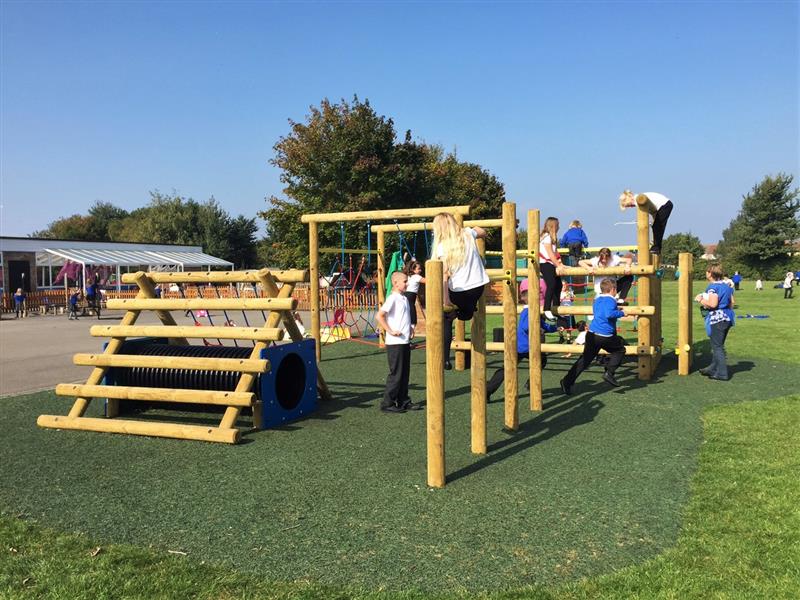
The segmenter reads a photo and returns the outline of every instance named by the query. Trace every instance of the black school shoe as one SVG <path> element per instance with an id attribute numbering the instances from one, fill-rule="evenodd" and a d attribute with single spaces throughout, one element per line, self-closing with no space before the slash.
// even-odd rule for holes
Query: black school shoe
<path id="1" fill-rule="evenodd" d="M 444 370 L 452 370 L 452 363 L 449 361 L 445 361 L 444 366 Z"/>
<path id="2" fill-rule="evenodd" d="M 401 409 L 405 411 L 410 411 L 408 410 L 414 411 L 423 410 L 424 406 L 420 403 L 415 403 L 409 400 L 402 405 Z"/>
<path id="3" fill-rule="evenodd" d="M 392 405 L 388 406 L 379 408 L 382 412 L 391 413 L 402 413 L 406 412 L 405 408 L 402 408 L 395 405 Z"/>
<path id="4" fill-rule="evenodd" d="M 564 394 L 568 396 L 572 394 L 572 390 L 571 386 L 567 386 L 565 382 L 565 379 L 561 379 L 560 382 L 560 386 L 561 390 Z"/>
<path id="5" fill-rule="evenodd" d="M 650 253 L 653 254 L 660 255 L 661 253 L 661 248 L 657 246 L 653 245 L 650 249 Z"/>
<path id="6" fill-rule="evenodd" d="M 612 374 L 607 371 L 603 373 L 603 380 L 607 382 L 609 384 L 614 387 L 620 387 L 621 384 L 614 378 L 613 374 Z"/>

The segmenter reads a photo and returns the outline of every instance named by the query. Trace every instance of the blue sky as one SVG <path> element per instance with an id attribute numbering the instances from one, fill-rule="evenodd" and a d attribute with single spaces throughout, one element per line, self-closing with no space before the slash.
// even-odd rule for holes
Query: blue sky
<path id="1" fill-rule="evenodd" d="M 205 200 L 213 195 L 229 213 L 253 216 L 266 206 L 265 197 L 282 194 L 278 170 L 269 164 L 275 142 L 289 131 L 288 118 L 301 121 L 322 99 L 367 98 L 379 114 L 393 118 L 400 137 L 409 128 L 415 138 L 456 151 L 461 160 L 478 163 L 498 177 L 520 212 L 535 207 L 564 221 L 581 218 L 592 244 L 633 243 L 634 227 L 615 223 L 634 219 L 614 206 L 623 188 L 666 193 L 676 205 L 667 233 L 692 231 L 707 243 L 716 242 L 741 205 L 741 197 L 767 174 L 800 173 L 798 2 L 557 3 L 553 2 L 302 2 L 1 2 L 0 181 L 2 235 L 27 235 L 60 217 L 85 212 L 95 200 L 108 201 L 129 210 L 148 203 L 151 189 Z"/>

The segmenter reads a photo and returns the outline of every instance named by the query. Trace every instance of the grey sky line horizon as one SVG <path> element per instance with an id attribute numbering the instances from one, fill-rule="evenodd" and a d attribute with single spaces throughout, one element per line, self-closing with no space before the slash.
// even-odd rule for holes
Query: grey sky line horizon
<path id="1" fill-rule="evenodd" d="M 25 236 L 59 218 L 86 211 L 97 200 L 131 210 L 147 203 L 153 190 L 205 200 L 213 196 L 229 213 L 255 216 L 270 195 L 283 196 L 279 171 L 268 162 L 278 139 L 290 132 L 289 120 L 300 121 L 323 99 L 368 99 L 378 114 L 393 118 L 399 138 L 410 128 L 414 139 L 437 144 L 496 175 L 520 213 L 532 207 L 560 219 L 562 232 L 573 218 L 582 220 L 591 245 L 634 243 L 633 211 L 619 212 L 616 201 L 622 189 L 662 192 L 676 204 L 666 233 L 693 232 L 706 244 L 716 243 L 740 208 L 742 197 L 767 174 L 800 174 L 800 6 L 797 2 L 381 3 L 123 2 L 112 3 L 4 2 L 0 13 L 0 235 Z"/>

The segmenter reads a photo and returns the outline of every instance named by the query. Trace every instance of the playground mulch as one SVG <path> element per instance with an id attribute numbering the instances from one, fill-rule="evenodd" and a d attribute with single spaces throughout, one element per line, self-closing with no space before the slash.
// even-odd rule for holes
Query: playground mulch
<path id="1" fill-rule="evenodd" d="M 378 409 L 385 371 L 385 356 L 371 346 L 345 342 L 326 347 L 322 367 L 336 399 L 310 418 L 280 429 L 250 434 L 237 446 L 105 434 L 43 430 L 34 425 L 38 413 L 65 414 L 70 402 L 48 392 L 3 399 L 0 420 L 5 442 L 0 447 L 0 509 L 59 530 L 84 533 L 99 544 L 126 543 L 185 554 L 192 560 L 216 564 L 277 582 L 301 580 L 350 589 L 445 592 L 517 589 L 526 585 L 567 582 L 647 560 L 675 544 L 702 440 L 701 413 L 710 405 L 771 398 L 792 393 L 785 362 L 731 358 L 733 382 L 711 382 L 700 376 L 676 377 L 674 357 L 667 357 L 653 382 L 638 382 L 632 358 L 619 375 L 626 387 L 612 391 L 601 381 L 599 368 L 584 374 L 571 398 L 558 393 L 558 381 L 572 360 L 553 358 L 544 374 L 545 412 L 532 415 L 522 397 L 519 432 L 503 432 L 503 402 L 489 404 L 489 454 L 480 458 L 469 452 L 469 372 L 446 373 L 447 488 L 435 491 L 426 487 L 425 413 L 383 414 Z M 412 399 L 424 400 L 424 352 L 413 352 Z M 488 368 L 500 366 L 500 357 L 493 357 Z M 520 371 L 520 390 L 527 374 Z"/>

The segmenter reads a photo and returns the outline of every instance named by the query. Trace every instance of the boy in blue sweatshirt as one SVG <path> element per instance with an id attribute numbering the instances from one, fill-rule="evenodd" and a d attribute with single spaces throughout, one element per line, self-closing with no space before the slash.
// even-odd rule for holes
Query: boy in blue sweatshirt
<path id="1" fill-rule="evenodd" d="M 593 303 L 593 318 L 586 336 L 584 351 L 571 368 L 567 374 L 560 382 L 562 392 L 567 395 L 572 394 L 572 387 L 580 373 L 591 364 L 601 350 L 608 351 L 609 357 L 603 379 L 612 386 L 616 387 L 620 385 L 614 377 L 614 372 L 621 363 L 625 355 L 625 343 L 623 338 L 616 333 L 616 320 L 624 316 L 624 312 L 618 308 L 615 297 L 616 285 L 612 279 L 603 279 L 600 283 L 601 294 L 596 297 Z"/>
<path id="2" fill-rule="evenodd" d="M 529 283 L 527 278 L 520 283 L 520 301 L 527 306 L 523 309 L 518 319 L 517 338 L 517 346 L 518 360 L 529 359 L 529 324 L 528 293 Z M 504 380 L 504 367 L 497 369 L 491 378 L 487 383 L 486 394 L 486 400 L 488 404 L 490 397 L 502 384 Z M 558 327 L 549 323 L 542 314 L 540 319 L 541 333 L 541 341 L 544 342 L 545 333 L 552 333 L 557 331 Z M 541 366 L 543 370 L 548 360 L 546 354 L 541 353 Z M 529 380 L 525 385 L 529 388 Z"/>
<path id="3" fill-rule="evenodd" d="M 573 220 L 570 224 L 570 226 L 561 239 L 560 242 L 561 247 L 568 247 L 570 256 L 572 266 L 577 266 L 578 262 L 583 256 L 584 250 L 589 244 L 588 239 L 582 228 L 582 223 L 578 220 Z"/>

